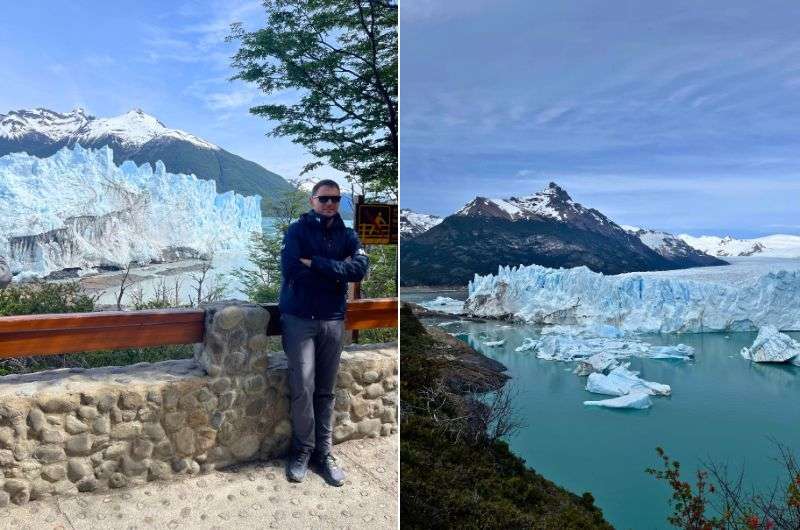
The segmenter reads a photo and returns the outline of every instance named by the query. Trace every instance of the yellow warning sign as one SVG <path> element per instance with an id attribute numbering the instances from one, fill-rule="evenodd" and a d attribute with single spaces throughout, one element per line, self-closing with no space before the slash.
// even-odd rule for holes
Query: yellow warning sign
<path id="1" fill-rule="evenodd" d="M 357 234 L 362 244 L 397 244 L 398 236 L 398 214 L 397 205 L 383 204 L 363 204 L 356 204 L 356 215 L 355 217 Z"/>

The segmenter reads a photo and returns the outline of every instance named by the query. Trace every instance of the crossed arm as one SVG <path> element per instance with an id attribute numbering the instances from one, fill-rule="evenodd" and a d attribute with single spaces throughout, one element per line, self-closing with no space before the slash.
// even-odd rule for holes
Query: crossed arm
<path id="1" fill-rule="evenodd" d="M 281 263 L 282 273 L 288 281 L 295 281 L 307 274 L 319 274 L 334 280 L 345 282 L 354 282 L 361 281 L 365 275 L 368 267 L 368 259 L 360 244 L 357 237 L 353 232 L 349 232 L 348 249 L 348 256 L 343 260 L 336 260 L 319 256 L 308 258 L 301 257 L 299 241 L 295 230 L 291 226 L 284 239 L 284 243 L 281 253 Z"/>
<path id="2" fill-rule="evenodd" d="M 336 260 L 314 255 L 307 266 L 312 270 L 332 279 L 343 282 L 357 282 L 363 279 L 367 271 L 369 262 L 366 254 L 363 250 L 357 237 L 354 232 L 350 231 L 348 243 L 348 256 L 343 260 Z"/>

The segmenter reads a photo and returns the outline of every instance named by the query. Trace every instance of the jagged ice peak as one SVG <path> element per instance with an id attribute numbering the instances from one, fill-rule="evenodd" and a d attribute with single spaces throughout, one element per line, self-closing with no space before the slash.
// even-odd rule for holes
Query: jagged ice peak
<path id="1" fill-rule="evenodd" d="M 105 264 L 124 266 L 131 261 L 145 263 L 156 260 L 164 261 L 177 249 L 186 249 L 199 255 L 210 255 L 217 251 L 247 248 L 252 233 L 261 231 L 260 196 L 245 197 L 232 191 L 217 193 L 215 182 L 190 175 L 168 173 L 160 160 L 153 166 L 147 163 L 138 166 L 130 160 L 116 166 L 111 148 L 85 149 L 77 145 L 72 149 L 65 147 L 50 157 L 40 158 L 24 153 L 15 153 L 0 157 L 0 211 L 8 213 L 0 218 L 0 256 L 5 256 L 13 272 L 41 276 L 66 268 L 84 269 Z"/>

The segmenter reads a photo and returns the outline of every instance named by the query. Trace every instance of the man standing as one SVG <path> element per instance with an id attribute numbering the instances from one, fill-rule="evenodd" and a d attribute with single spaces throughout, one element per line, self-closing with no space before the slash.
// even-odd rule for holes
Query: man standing
<path id="1" fill-rule="evenodd" d="M 346 305 L 347 283 L 361 281 L 368 269 L 368 259 L 354 231 L 345 226 L 338 212 L 341 196 L 338 184 L 331 180 L 322 180 L 314 186 L 309 200 L 312 209 L 290 225 L 285 235 L 281 255 L 282 282 L 279 306 L 283 331 L 282 342 L 289 364 L 288 376 L 291 398 L 292 442 L 287 471 L 288 480 L 300 483 L 305 477 L 309 464 L 313 465 L 329 484 L 340 486 L 344 483 L 344 474 L 331 453 L 334 392 L 343 340 Z"/>

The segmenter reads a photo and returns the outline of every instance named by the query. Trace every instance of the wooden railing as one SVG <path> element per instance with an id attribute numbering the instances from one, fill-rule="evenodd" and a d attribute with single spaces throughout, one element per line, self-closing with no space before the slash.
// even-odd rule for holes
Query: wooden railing
<path id="1" fill-rule="evenodd" d="M 198 343 L 203 341 L 205 312 L 200 309 L 166 309 L 141 311 L 53 314 L 0 317 L 0 358 L 67 353 L 95 350 Z M 397 298 L 392 298 L 354 300 L 349 302 L 344 325 L 351 330 L 397 327 Z M 278 305 L 263 305 L 271 314 L 267 331 L 268 335 L 281 335 Z"/>

